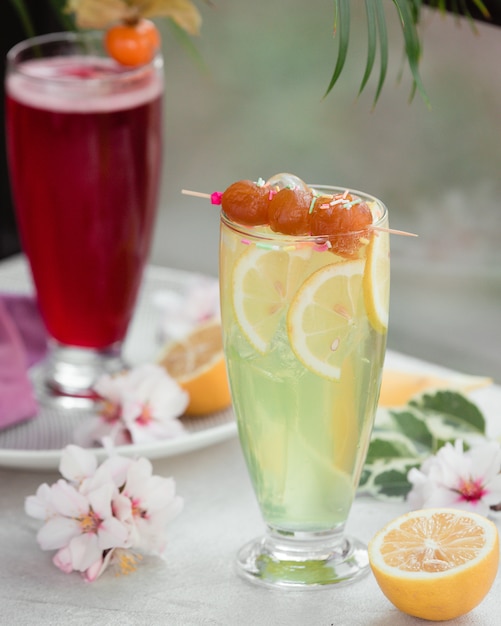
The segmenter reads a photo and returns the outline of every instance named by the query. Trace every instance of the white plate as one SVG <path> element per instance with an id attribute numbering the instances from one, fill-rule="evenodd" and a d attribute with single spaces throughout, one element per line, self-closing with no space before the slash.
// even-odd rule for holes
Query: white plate
<path id="1" fill-rule="evenodd" d="M 181 436 L 175 439 L 117 447 L 116 452 L 121 455 L 137 457 L 142 456 L 153 460 L 185 453 L 209 446 L 233 437 L 236 433 L 236 423 L 232 421 L 224 424 L 213 426 L 207 426 L 199 431 Z M 30 450 L 0 449 L 0 466 L 21 469 L 58 469 L 61 455 L 61 449 L 52 449 Z M 98 459 L 102 461 L 107 455 L 103 449 L 94 449 Z"/>
<path id="2" fill-rule="evenodd" d="M 80 409 L 69 412 L 56 407 L 42 406 L 36 418 L 0 432 L 0 466 L 24 469 L 58 469 L 62 448 L 71 442 L 75 427 L 90 415 L 87 411 Z M 153 295 L 162 290 L 174 290 L 182 293 L 202 277 L 196 274 L 148 266 L 137 306 L 125 347 L 125 355 L 130 363 L 137 364 L 154 360 L 161 346 L 157 336 L 161 312 L 153 305 Z M 143 456 L 153 459 L 181 454 L 211 445 L 236 435 L 237 430 L 232 408 L 200 418 L 183 419 L 187 433 L 173 439 L 117 447 L 117 453 L 129 456 Z M 12 291 L 30 291 L 25 265 L 19 264 L 2 283 L 2 289 L 7 290 L 12 286 Z M 96 454 L 100 459 L 107 456 L 103 449 L 95 449 Z M 20 289 L 20 285 L 27 288 Z"/>

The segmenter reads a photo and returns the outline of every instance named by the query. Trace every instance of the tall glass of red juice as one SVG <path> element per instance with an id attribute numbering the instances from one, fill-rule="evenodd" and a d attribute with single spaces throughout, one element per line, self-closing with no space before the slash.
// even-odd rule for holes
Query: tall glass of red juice
<path id="1" fill-rule="evenodd" d="M 162 150 L 162 112 L 163 66 L 160 54 L 149 64 L 129 69 L 112 61 L 104 52 L 101 33 L 61 33 L 39 37 L 20 43 L 8 53 L 6 80 L 6 115 L 7 147 L 12 190 L 23 250 L 28 258 L 42 315 L 51 339 L 51 352 L 44 371 L 46 385 L 51 394 L 59 397 L 94 398 L 93 385 L 102 373 L 123 368 L 121 349 L 134 308 L 143 271 L 149 252 L 159 192 Z"/>

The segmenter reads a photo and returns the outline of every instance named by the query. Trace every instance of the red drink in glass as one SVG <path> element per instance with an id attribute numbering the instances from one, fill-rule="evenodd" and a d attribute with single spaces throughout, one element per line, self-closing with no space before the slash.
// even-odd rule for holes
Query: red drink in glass
<path id="1" fill-rule="evenodd" d="M 114 98 L 96 97 L 84 103 L 64 100 L 59 103 L 36 97 L 22 81 L 13 79 L 7 82 L 7 126 L 11 179 L 23 247 L 30 261 L 42 313 L 50 334 L 61 343 L 77 346 L 99 348 L 108 346 L 124 338 L 132 312 L 142 272 L 149 248 L 157 201 L 160 171 L 161 85 L 151 86 L 148 91 L 114 103 Z M 83 72 L 87 66 L 70 58 L 64 69 Z M 47 61 L 33 62 L 42 64 L 37 71 L 62 72 L 61 64 L 52 67 Z"/>
<path id="2" fill-rule="evenodd" d="M 23 249 L 29 259 L 41 312 L 50 335 L 61 346 L 106 352 L 123 342 L 132 315 L 144 267 L 149 251 L 157 205 L 161 170 L 163 73 L 160 62 L 134 69 L 123 68 L 106 57 L 77 48 L 70 53 L 45 55 L 43 46 L 39 46 L 43 55 L 20 60 L 6 78 L 6 115 L 7 143 L 12 189 Z M 66 32 L 66 38 L 79 38 Z"/>

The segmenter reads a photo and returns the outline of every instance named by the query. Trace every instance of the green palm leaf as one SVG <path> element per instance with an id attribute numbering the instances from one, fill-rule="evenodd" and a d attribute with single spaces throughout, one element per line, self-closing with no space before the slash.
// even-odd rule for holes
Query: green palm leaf
<path id="1" fill-rule="evenodd" d="M 374 100 L 374 106 L 379 97 L 386 78 L 388 62 L 388 34 L 386 26 L 385 0 L 365 0 L 368 40 L 366 65 L 359 90 L 359 94 L 364 90 L 373 71 L 377 50 L 379 43 L 380 64 L 379 77 Z M 393 0 L 393 5 L 398 13 L 404 41 L 404 49 L 413 82 L 411 94 L 411 99 L 417 89 L 426 104 L 430 105 L 419 71 L 419 63 L 421 55 L 421 45 L 417 29 L 423 5 L 423 0 Z M 325 95 L 330 93 L 341 75 L 346 63 L 350 32 L 350 0 L 334 0 L 335 16 L 335 34 L 339 37 L 339 41 L 336 64 Z M 474 20 L 469 12 L 466 0 L 453 0 L 451 4 L 444 0 L 429 0 L 426 4 L 443 12 L 449 11 L 467 17 L 474 28 Z M 483 0 L 472 0 L 474 5 L 487 20 L 491 17 Z"/>
<path id="2" fill-rule="evenodd" d="M 379 41 L 380 63 L 379 78 L 374 103 L 378 100 L 386 78 L 388 63 L 388 38 L 384 0 L 365 0 L 368 30 L 368 37 L 367 60 L 359 91 L 359 95 L 365 88 L 373 70 L 377 49 L 377 44 Z M 429 103 L 420 77 L 418 68 L 421 48 L 416 26 L 418 24 L 422 0 L 392 0 L 399 14 L 404 40 L 405 50 L 413 79 L 413 90 L 418 89 L 426 103 Z M 345 66 L 348 50 L 350 31 L 350 0 L 334 0 L 335 16 L 335 34 L 339 36 L 337 59 L 333 73 L 325 95 L 329 94 L 338 80 Z"/>
<path id="3" fill-rule="evenodd" d="M 11 3 L 18 14 L 19 18 L 26 33 L 27 37 L 31 37 L 35 35 L 35 30 L 31 19 L 28 11 L 23 1 L 24 0 L 11 0 Z"/>
<path id="4" fill-rule="evenodd" d="M 350 23 L 350 0 L 334 0 L 335 4 L 335 10 L 334 33 L 339 35 L 339 42 L 337 60 L 333 74 L 324 97 L 328 95 L 336 83 L 344 67 L 347 55 L 349 39 Z"/>
<path id="5" fill-rule="evenodd" d="M 23 28 L 27 37 L 32 37 L 37 34 L 28 9 L 24 0 L 9 0 L 17 12 Z M 49 3 L 54 14 L 63 28 L 66 30 L 74 30 L 75 26 L 73 20 L 65 11 L 66 0 L 49 0 Z"/>
<path id="6" fill-rule="evenodd" d="M 386 19 L 382 2 L 376 2 L 376 16 L 379 34 L 380 50 L 380 70 L 379 79 L 374 100 L 373 106 L 375 106 L 377 102 L 384 84 L 387 72 L 389 52 L 388 51 L 388 40 L 386 24 Z"/>
<path id="7" fill-rule="evenodd" d="M 451 6 L 453 12 L 467 16 L 470 15 L 467 4 L 466 0 L 454 0 L 452 8 Z M 490 15 L 489 11 L 482 0 L 472 0 L 472 2 L 477 8 L 485 18 L 489 19 Z M 433 0 L 429 2 L 430 6 L 434 6 L 444 12 L 448 11 L 447 10 L 447 0 Z"/>
<path id="8" fill-rule="evenodd" d="M 359 90 L 359 95 L 363 91 L 370 76 L 374 65 L 376 53 L 377 36 L 376 5 L 380 5 L 373 0 L 365 0 L 367 16 L 368 34 L 368 44 L 367 61 L 365 70 Z"/>
<path id="9" fill-rule="evenodd" d="M 405 43 L 405 49 L 409 65 L 413 78 L 414 88 L 418 89 L 424 101 L 429 105 L 428 98 L 421 80 L 418 67 L 421 49 L 416 27 L 416 15 L 413 14 L 409 0 L 393 0 L 399 14 Z"/>

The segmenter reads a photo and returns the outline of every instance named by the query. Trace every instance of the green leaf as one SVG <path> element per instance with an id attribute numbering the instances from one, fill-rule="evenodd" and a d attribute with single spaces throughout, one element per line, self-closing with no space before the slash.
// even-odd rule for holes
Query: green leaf
<path id="1" fill-rule="evenodd" d="M 420 12 L 423 2 L 423 0 L 410 0 L 412 15 L 413 13 L 413 18 L 415 23 L 418 23 L 420 16 Z"/>
<path id="2" fill-rule="evenodd" d="M 467 17 L 473 19 L 470 12 L 468 8 L 467 2 L 464 0 L 460 0 L 460 5 L 458 8 L 457 0 L 454 7 L 452 7 L 453 12 L 457 14 L 461 14 Z M 478 9 L 486 19 L 490 19 L 490 13 L 484 2 L 481 0 L 470 0 Z M 429 5 L 437 8 L 444 13 L 446 12 L 448 8 L 445 0 L 430 0 Z"/>
<path id="3" fill-rule="evenodd" d="M 401 472 L 397 470 L 389 470 L 378 475 L 374 481 L 374 486 L 377 490 L 377 495 L 389 498 L 401 498 L 406 496 L 411 489 L 411 485 L 407 479 L 407 472 Z"/>
<path id="4" fill-rule="evenodd" d="M 375 4 L 377 23 L 379 35 L 380 51 L 380 70 L 378 83 L 373 103 L 373 107 L 375 106 L 378 100 L 384 84 L 387 72 L 389 55 L 388 50 L 388 37 L 386 25 L 386 18 L 383 6 L 381 0 L 377 0 Z"/>
<path id="5" fill-rule="evenodd" d="M 359 487 L 359 491 L 381 498 L 395 498 L 405 496 L 411 488 L 406 475 L 412 467 L 418 467 L 430 454 L 434 454 L 447 442 L 463 439 L 467 448 L 468 442 L 485 436 L 485 419 L 479 408 L 461 393 L 454 391 L 441 390 L 431 393 L 425 393 L 415 398 L 403 409 L 378 409 L 375 425 Z"/>
<path id="6" fill-rule="evenodd" d="M 336 16 L 335 23 L 335 31 L 339 36 L 339 42 L 337 59 L 335 68 L 329 84 L 324 96 L 325 97 L 329 94 L 339 78 L 345 65 L 347 54 L 349 41 L 350 25 L 350 0 L 335 0 L 335 12 Z"/>
<path id="7" fill-rule="evenodd" d="M 406 54 L 414 83 L 426 104 L 430 106 L 429 100 L 421 80 L 418 67 L 421 52 L 421 48 L 415 22 L 416 18 L 412 11 L 408 0 L 393 0 L 399 14 L 404 38 Z"/>
<path id="8" fill-rule="evenodd" d="M 365 0 L 367 16 L 368 36 L 368 46 L 366 67 L 359 90 L 359 95 L 363 91 L 372 72 L 375 60 L 376 53 L 377 33 L 376 13 L 374 0 Z"/>
<path id="9" fill-rule="evenodd" d="M 473 0 L 474 3 L 480 11 L 481 11 L 485 18 L 489 19 L 490 18 L 490 14 L 487 8 L 482 0 Z"/>
<path id="10" fill-rule="evenodd" d="M 395 424 L 399 431 L 412 440 L 431 450 L 433 446 L 433 436 L 429 429 L 425 420 L 422 415 L 410 408 L 399 411 L 394 410 L 390 410 L 390 414 Z"/>
<path id="11" fill-rule="evenodd" d="M 436 392 L 432 395 L 426 393 L 418 398 L 411 401 L 410 405 L 426 413 L 442 414 L 444 423 L 460 429 L 485 435 L 486 431 L 486 426 L 485 419 L 478 407 L 462 394 L 454 391 L 445 390 Z"/>
<path id="12" fill-rule="evenodd" d="M 430 415 L 427 419 L 428 426 L 433 436 L 433 443 L 431 452 L 435 453 L 448 442 L 452 443 L 459 438 L 466 442 L 470 439 L 478 439 L 478 433 L 470 428 L 468 425 L 463 422 L 455 423 L 449 419 L 437 414 L 438 415 Z"/>
<path id="13" fill-rule="evenodd" d="M 10 0 L 18 14 L 24 29 L 27 37 L 32 37 L 37 34 L 26 4 L 23 0 Z M 74 21 L 65 11 L 66 0 L 49 0 L 49 3 L 55 16 L 63 28 L 70 31 L 75 29 Z"/>
<path id="14" fill-rule="evenodd" d="M 395 458 L 405 458 L 414 457 L 419 459 L 419 455 L 417 450 L 411 440 L 398 433 L 386 432 L 378 432 L 373 435 L 368 450 L 366 459 L 366 463 L 370 465 L 377 460 L 387 460 Z"/>
<path id="15" fill-rule="evenodd" d="M 27 36 L 28 37 L 32 37 L 36 34 L 31 18 L 23 0 L 11 0 L 11 3 L 17 12 Z"/>
<path id="16" fill-rule="evenodd" d="M 369 480 L 371 476 L 371 471 L 366 467 L 364 467 L 363 471 L 362 471 L 360 479 L 358 488 L 363 491 L 362 487 L 364 487 Z"/>
<path id="17" fill-rule="evenodd" d="M 367 494 L 382 499 L 393 499 L 405 497 L 412 487 L 407 478 L 409 470 L 414 467 L 419 467 L 420 463 L 416 458 L 401 458 L 383 461 L 379 460 L 371 464 L 366 465 L 364 469 L 364 482 L 359 484 L 359 493 Z"/>

